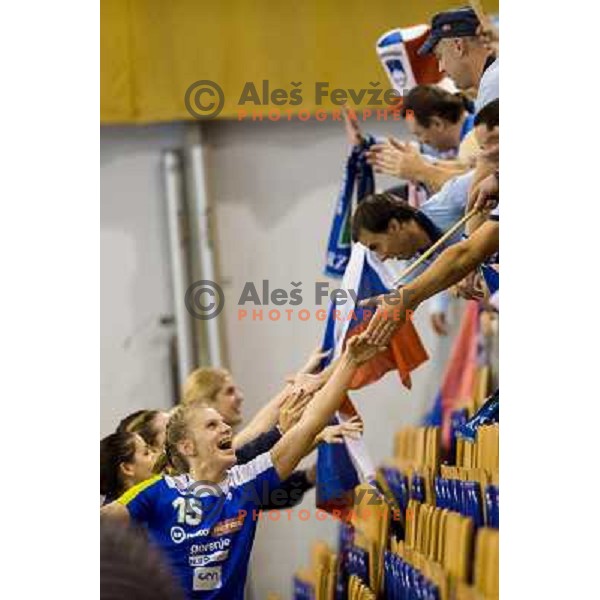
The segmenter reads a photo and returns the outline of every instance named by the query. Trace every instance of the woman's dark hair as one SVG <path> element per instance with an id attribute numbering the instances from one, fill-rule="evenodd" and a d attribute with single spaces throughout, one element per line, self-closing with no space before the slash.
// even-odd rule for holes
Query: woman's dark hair
<path id="1" fill-rule="evenodd" d="M 499 125 L 499 99 L 496 99 L 485 105 L 476 115 L 474 121 L 474 126 L 484 124 L 488 130 L 492 130 Z"/>
<path id="2" fill-rule="evenodd" d="M 459 93 L 453 94 L 437 86 L 431 85 L 418 85 L 411 89 L 409 93 L 404 97 L 401 112 L 402 116 L 406 118 L 407 114 L 415 118 L 420 125 L 427 128 L 431 125 L 431 118 L 435 116 L 453 123 L 457 123 L 470 106 L 469 101 L 466 97 Z"/>
<path id="3" fill-rule="evenodd" d="M 100 443 L 100 493 L 111 499 L 118 497 L 123 491 L 123 484 L 120 475 L 120 465 L 123 463 L 132 462 L 135 454 L 135 433 L 123 431 L 118 431 L 103 438 Z"/>
<path id="4" fill-rule="evenodd" d="M 367 196 L 359 203 L 352 217 L 351 230 L 353 241 L 358 241 L 360 233 L 362 229 L 375 233 L 381 233 L 386 231 L 391 219 L 395 219 L 401 222 L 403 222 L 415 219 L 416 210 L 405 201 L 390 192 L 384 192 Z"/>
<path id="5" fill-rule="evenodd" d="M 116 432 L 134 432 L 139 434 L 150 447 L 156 447 L 156 438 L 158 434 L 158 430 L 153 423 L 155 418 L 160 412 L 156 410 L 139 410 L 122 419 L 117 428 Z"/>

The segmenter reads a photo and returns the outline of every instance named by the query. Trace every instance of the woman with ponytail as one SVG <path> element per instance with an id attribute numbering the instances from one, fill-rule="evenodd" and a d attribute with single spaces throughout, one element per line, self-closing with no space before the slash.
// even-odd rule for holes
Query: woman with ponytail
<path id="1" fill-rule="evenodd" d="M 156 455 L 138 433 L 118 431 L 103 438 L 100 443 L 100 492 L 105 498 L 105 503 L 111 502 L 133 486 L 151 477 L 152 478 Z"/>
<path id="2" fill-rule="evenodd" d="M 139 434 L 148 445 L 152 449 L 157 452 L 162 452 L 164 447 L 166 426 L 169 418 L 168 414 L 163 411 L 142 409 L 130 414 L 126 417 L 122 419 L 117 428 L 117 432 L 134 432 Z"/>

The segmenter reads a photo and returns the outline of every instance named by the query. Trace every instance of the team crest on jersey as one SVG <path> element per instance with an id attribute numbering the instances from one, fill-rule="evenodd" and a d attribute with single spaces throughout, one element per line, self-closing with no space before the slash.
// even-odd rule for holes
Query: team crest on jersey
<path id="1" fill-rule="evenodd" d="M 193 576 L 193 591 L 202 591 L 220 589 L 222 586 L 222 579 L 221 566 L 213 566 L 211 567 L 198 567 L 194 569 Z"/>

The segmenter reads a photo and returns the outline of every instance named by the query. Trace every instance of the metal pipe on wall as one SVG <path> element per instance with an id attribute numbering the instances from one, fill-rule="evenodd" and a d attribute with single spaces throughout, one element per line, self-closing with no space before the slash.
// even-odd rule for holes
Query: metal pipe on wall
<path id="1" fill-rule="evenodd" d="M 185 305 L 185 297 L 189 282 L 188 256 L 186 226 L 187 212 L 184 191 L 183 162 L 182 156 L 179 151 L 170 150 L 163 153 L 162 162 L 168 217 L 169 243 L 170 254 L 177 347 L 178 381 L 180 389 L 189 373 L 193 370 L 195 364 L 191 317 Z"/>
<path id="2" fill-rule="evenodd" d="M 209 218 L 210 208 L 207 193 L 205 161 L 205 151 L 201 127 L 199 123 L 194 129 L 194 141 L 189 148 L 191 172 L 191 188 L 195 205 L 195 224 L 197 228 L 197 238 L 201 278 L 216 282 L 215 258 Z M 223 366 L 221 336 L 217 317 L 204 321 L 208 356 L 208 363 L 212 366 Z"/>

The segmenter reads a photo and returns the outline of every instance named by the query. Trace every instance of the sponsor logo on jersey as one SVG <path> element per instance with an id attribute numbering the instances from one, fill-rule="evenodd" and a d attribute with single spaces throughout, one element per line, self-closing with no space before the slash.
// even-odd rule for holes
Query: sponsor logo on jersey
<path id="1" fill-rule="evenodd" d="M 206 552 L 212 552 L 224 550 L 228 548 L 231 543 L 231 539 L 227 538 L 223 538 L 221 539 L 212 541 L 202 544 L 193 544 L 190 548 L 190 554 L 194 555 L 199 554 Z"/>
<path id="2" fill-rule="evenodd" d="M 220 589 L 222 586 L 222 581 L 221 566 L 214 566 L 212 567 L 198 567 L 194 569 L 193 576 L 193 591 L 200 591 Z"/>
<path id="3" fill-rule="evenodd" d="M 189 556 L 189 564 L 194 567 L 203 566 L 216 562 L 221 562 L 227 559 L 229 554 L 229 550 L 221 550 L 223 551 L 218 551 L 211 554 L 205 555 Z"/>
<path id="4" fill-rule="evenodd" d="M 190 539 L 209 535 L 210 530 L 206 528 L 197 530 L 197 531 L 190 533 L 186 533 L 182 527 L 178 526 L 173 526 L 170 531 L 172 541 L 178 544 L 183 542 L 187 539 Z"/>
<path id="5" fill-rule="evenodd" d="M 245 516 L 238 516 L 228 519 L 224 520 L 215 524 L 212 530 L 212 535 L 216 537 L 229 534 L 235 533 L 241 529 L 244 521 Z"/>
<path id="6" fill-rule="evenodd" d="M 185 532 L 182 527 L 177 526 L 173 526 L 171 529 L 170 533 L 172 541 L 176 543 L 181 543 L 185 540 L 186 536 Z"/>
<path id="7" fill-rule="evenodd" d="M 189 533 L 187 534 L 186 539 L 190 539 L 198 537 L 203 537 L 209 535 L 210 531 L 210 529 L 204 528 L 196 531 L 197 532 Z"/>

